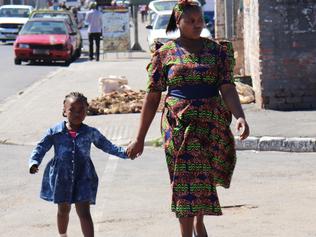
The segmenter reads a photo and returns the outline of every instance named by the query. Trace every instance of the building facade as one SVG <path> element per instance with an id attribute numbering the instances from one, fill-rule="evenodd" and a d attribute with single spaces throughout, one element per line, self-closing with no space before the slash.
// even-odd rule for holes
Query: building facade
<path id="1" fill-rule="evenodd" d="M 251 75 L 256 96 L 256 102 L 260 108 L 283 110 L 293 110 L 316 109 L 316 103 L 316 0 L 244 0 L 244 34 L 245 56 L 245 70 L 246 74 Z"/>

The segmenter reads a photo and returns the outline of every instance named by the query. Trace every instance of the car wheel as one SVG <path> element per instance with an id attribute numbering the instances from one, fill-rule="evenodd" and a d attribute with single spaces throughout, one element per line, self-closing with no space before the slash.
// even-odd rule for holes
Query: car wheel
<path id="1" fill-rule="evenodd" d="M 67 59 L 69 60 L 65 60 L 64 65 L 65 66 L 69 66 L 71 62 L 71 59 Z"/>
<path id="2" fill-rule="evenodd" d="M 17 65 L 21 65 L 22 62 L 21 59 L 15 58 L 14 60 L 14 64 Z"/>

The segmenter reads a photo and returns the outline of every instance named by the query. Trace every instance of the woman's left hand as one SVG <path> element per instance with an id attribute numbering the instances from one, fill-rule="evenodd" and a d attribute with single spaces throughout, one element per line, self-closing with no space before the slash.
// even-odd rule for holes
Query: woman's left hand
<path id="1" fill-rule="evenodd" d="M 240 137 L 241 141 L 242 140 L 246 139 L 249 135 L 250 131 L 249 132 L 249 127 L 247 121 L 246 122 L 245 118 L 241 117 L 237 119 L 236 126 L 236 131 L 240 133 L 239 137 Z"/>
<path id="2" fill-rule="evenodd" d="M 128 145 L 127 150 L 128 157 L 133 160 L 142 154 L 144 147 L 144 142 L 143 140 L 139 141 L 138 142 L 137 140 L 133 142 Z"/>

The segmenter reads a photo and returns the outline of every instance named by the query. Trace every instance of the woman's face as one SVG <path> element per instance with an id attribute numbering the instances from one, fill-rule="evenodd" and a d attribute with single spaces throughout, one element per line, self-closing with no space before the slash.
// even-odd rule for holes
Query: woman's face
<path id="1" fill-rule="evenodd" d="M 188 12 L 183 13 L 178 23 L 177 22 L 177 27 L 179 28 L 181 35 L 182 36 L 189 39 L 196 39 L 200 38 L 200 35 L 205 24 L 204 21 L 202 13 L 203 12 L 199 9 L 195 9 Z"/>

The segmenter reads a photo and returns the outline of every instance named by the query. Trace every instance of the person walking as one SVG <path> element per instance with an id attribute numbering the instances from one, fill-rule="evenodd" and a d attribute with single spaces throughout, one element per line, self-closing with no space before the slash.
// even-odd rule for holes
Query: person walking
<path id="1" fill-rule="evenodd" d="M 48 163 L 44 172 L 40 197 L 45 200 L 54 202 L 58 205 L 57 220 L 57 224 L 60 237 L 67 237 L 67 231 L 71 206 L 74 203 L 80 220 L 82 232 L 84 237 L 94 237 L 94 231 L 93 223 L 90 211 L 90 204 L 95 204 L 98 185 L 98 178 L 93 164 L 90 155 L 91 144 L 93 143 L 97 148 L 101 149 L 105 152 L 125 159 L 128 157 L 124 148 L 116 146 L 104 137 L 97 129 L 84 124 L 83 121 L 85 119 L 88 106 L 87 98 L 83 94 L 76 92 L 72 92 L 65 96 L 63 110 L 63 116 L 67 118 L 67 121 L 63 121 L 49 129 L 45 135 L 32 152 L 29 162 L 30 173 L 33 174 L 37 173 L 40 165 L 45 154 L 54 146 L 55 155 Z"/>
<path id="2" fill-rule="evenodd" d="M 192 237 L 192 234 L 199 237 L 204 237 L 208 236 L 204 223 L 204 215 L 220 216 L 222 212 L 216 190 L 216 186 L 230 187 L 231 180 L 236 160 L 236 155 L 233 135 L 230 129 L 232 113 L 236 119 L 236 127 L 240 134 L 240 139 L 246 139 L 249 134 L 249 128 L 244 115 L 234 83 L 233 75 L 234 61 L 232 44 L 228 42 L 217 43 L 213 40 L 199 37 L 205 23 L 204 22 L 201 7 L 191 1 L 179 1 L 174 7 L 166 32 L 180 30 L 180 37 L 166 43 L 155 51 L 147 68 L 149 78 L 147 92 L 142 109 L 139 129 L 135 140 L 127 147 L 127 154 L 133 159 L 143 153 L 145 137 L 157 110 L 163 91 L 167 91 L 164 103 L 161 124 L 161 130 L 164 142 L 165 155 L 169 173 L 172 192 L 172 198 L 171 209 L 179 220 L 182 237 Z"/>
<path id="3" fill-rule="evenodd" d="M 147 21 L 148 10 L 148 6 L 144 4 L 139 6 L 139 10 L 141 14 L 141 19 L 143 24 L 146 20 Z"/>
<path id="4" fill-rule="evenodd" d="M 100 49 L 100 41 L 102 34 L 102 14 L 97 8 L 97 4 L 96 2 L 92 2 L 88 5 L 90 10 L 86 15 L 86 21 L 88 24 L 88 28 L 89 48 L 89 60 L 93 60 L 94 51 L 93 46 L 93 45 L 95 41 L 96 51 L 95 53 L 96 57 L 96 61 L 99 61 Z"/>

